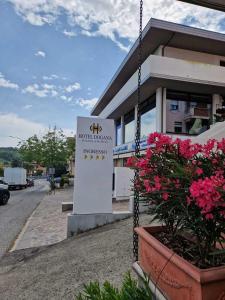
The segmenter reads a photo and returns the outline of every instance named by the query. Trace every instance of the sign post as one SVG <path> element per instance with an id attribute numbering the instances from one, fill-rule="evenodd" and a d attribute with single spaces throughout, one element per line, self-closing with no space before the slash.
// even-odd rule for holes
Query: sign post
<path id="1" fill-rule="evenodd" d="M 77 122 L 76 147 L 75 168 L 74 198 L 73 213 L 78 214 L 108 213 L 112 213 L 112 186 L 113 164 L 114 125 L 113 121 L 114 120 L 82 117 L 78 117 Z"/>
<path id="2" fill-rule="evenodd" d="M 126 218 L 131 216 L 131 212 L 127 211 L 113 212 L 112 207 L 112 195 L 113 165 L 114 128 L 114 120 L 96 118 L 78 117 L 77 122 L 76 147 L 75 164 L 74 198 L 73 205 L 73 213 L 68 215 L 68 220 L 67 235 L 69 236 L 109 223 Z"/>

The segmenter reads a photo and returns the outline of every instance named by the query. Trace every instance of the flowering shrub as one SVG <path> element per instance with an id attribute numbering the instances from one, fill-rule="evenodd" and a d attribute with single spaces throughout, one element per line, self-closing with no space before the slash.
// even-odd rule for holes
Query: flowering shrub
<path id="1" fill-rule="evenodd" d="M 225 264 L 225 250 L 217 251 L 218 245 L 220 249 L 224 247 L 225 219 L 225 139 L 219 142 L 215 140 L 209 140 L 206 145 L 194 144 L 188 139 L 184 140 L 178 139 L 174 140 L 170 137 L 159 133 L 154 133 L 149 136 L 148 141 L 149 147 L 146 151 L 145 155 L 138 158 L 134 157 L 129 158 L 126 165 L 139 170 L 139 180 L 134 183 L 140 194 L 140 198 L 148 204 L 150 213 L 154 215 L 154 219 L 159 221 L 166 225 L 169 234 L 168 235 L 171 241 L 176 239 L 182 232 L 188 232 L 192 238 L 197 256 L 195 264 L 202 267 Z M 183 251 L 189 251 L 187 248 Z"/>

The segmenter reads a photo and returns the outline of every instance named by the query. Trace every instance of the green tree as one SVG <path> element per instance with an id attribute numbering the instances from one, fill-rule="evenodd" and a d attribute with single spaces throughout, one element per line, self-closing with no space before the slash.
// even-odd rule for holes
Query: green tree
<path id="1" fill-rule="evenodd" d="M 75 141 L 75 137 L 68 137 L 67 140 L 67 146 L 68 156 L 69 158 L 74 156 L 75 152 L 75 147 L 76 143 Z"/>
<path id="2" fill-rule="evenodd" d="M 18 159 L 13 159 L 11 162 L 11 167 L 22 167 L 22 161 Z"/>
<path id="3" fill-rule="evenodd" d="M 3 177 L 4 175 L 4 168 L 1 164 L 0 166 L 0 177 Z"/>
<path id="4" fill-rule="evenodd" d="M 19 143 L 20 149 L 19 147 L 19 152 L 24 162 L 30 164 L 34 163 L 39 164 L 41 163 L 41 140 L 36 136 L 38 135 L 33 135 L 35 136 L 29 137 L 25 142 L 21 142 Z"/>
<path id="5" fill-rule="evenodd" d="M 55 127 L 53 129 L 49 129 L 49 131 L 41 138 L 36 135 L 29 138 L 24 142 L 20 143 L 19 151 L 25 164 L 31 165 L 38 164 L 48 168 L 52 167 L 56 168 L 65 169 L 68 160 L 75 151 L 75 138 L 67 138 L 64 134 L 62 130 Z"/>
<path id="6" fill-rule="evenodd" d="M 52 130 L 49 130 L 46 135 L 44 135 L 41 141 L 42 164 L 47 168 L 51 167 L 55 167 L 62 166 L 67 164 L 68 153 L 67 146 L 66 138 L 61 129 L 57 130 L 56 127 Z"/>

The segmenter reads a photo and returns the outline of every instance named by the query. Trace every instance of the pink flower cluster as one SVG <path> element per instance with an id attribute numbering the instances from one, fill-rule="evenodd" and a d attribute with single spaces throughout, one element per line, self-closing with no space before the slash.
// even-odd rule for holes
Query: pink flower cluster
<path id="1" fill-rule="evenodd" d="M 139 169 L 140 179 L 136 183 L 144 196 L 148 196 L 153 199 L 158 192 L 158 199 L 165 201 L 169 201 L 176 197 L 180 197 L 181 201 L 184 201 L 183 205 L 194 205 L 206 219 L 211 219 L 215 218 L 216 212 L 220 209 L 220 215 L 225 216 L 225 138 L 218 142 L 213 139 L 208 141 L 204 146 L 196 143 L 192 143 L 190 139 L 183 140 L 179 139 L 174 140 L 169 136 L 158 133 L 152 133 L 147 140 L 150 146 L 143 157 L 139 158 L 132 157 L 128 159 L 127 166 Z"/>
<path id="2" fill-rule="evenodd" d="M 225 192 L 225 181 L 224 177 L 220 176 L 211 176 L 210 178 L 206 177 L 207 178 L 196 180 L 198 181 L 193 181 L 189 189 L 190 191 L 190 196 L 191 197 L 187 196 L 188 205 L 189 204 L 193 201 L 195 201 L 198 206 L 201 210 L 202 214 L 204 214 L 207 219 L 212 219 L 214 218 L 213 213 L 214 209 L 219 207 L 223 209 L 221 209 L 220 209 L 223 215 L 224 215 L 223 208 L 224 210 L 225 208 L 225 202 L 221 193 L 220 190 L 224 190 Z"/>

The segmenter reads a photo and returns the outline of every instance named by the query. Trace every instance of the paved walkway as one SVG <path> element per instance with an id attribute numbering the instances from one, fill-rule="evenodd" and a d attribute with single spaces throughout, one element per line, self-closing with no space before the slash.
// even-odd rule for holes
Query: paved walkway
<path id="1" fill-rule="evenodd" d="M 73 185 L 62 190 L 56 190 L 55 194 L 46 195 L 42 201 L 30 217 L 24 227 L 22 231 L 19 235 L 11 251 L 33 247 L 37 247 L 54 244 L 66 239 L 67 235 L 67 214 L 70 212 L 62 212 L 62 202 L 72 202 L 73 198 Z M 113 204 L 113 211 L 128 210 L 129 202 L 118 202 Z"/>
<path id="2" fill-rule="evenodd" d="M 68 188 L 70 189 L 64 190 L 56 190 L 55 194 L 47 195 L 45 197 L 30 217 L 28 221 L 25 225 L 23 229 L 13 247 L 11 251 L 32 247 L 36 247 L 53 244 L 63 240 L 66 238 L 67 228 L 67 212 L 62 212 L 62 201 L 71 201 L 71 196 L 73 191 L 73 187 Z"/>

